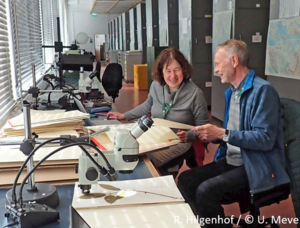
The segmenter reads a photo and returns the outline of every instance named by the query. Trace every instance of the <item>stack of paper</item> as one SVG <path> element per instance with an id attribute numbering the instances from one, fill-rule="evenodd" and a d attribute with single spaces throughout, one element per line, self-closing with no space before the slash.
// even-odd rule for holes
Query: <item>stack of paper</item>
<path id="1" fill-rule="evenodd" d="M 46 140 L 50 138 L 55 138 L 61 135 L 74 135 L 78 137 L 79 135 L 76 130 L 82 130 L 83 123 L 82 119 L 89 118 L 89 115 L 78 111 L 65 112 L 64 110 L 54 111 L 43 111 L 31 110 L 31 123 L 32 131 L 38 134 L 38 140 Z M 79 147 L 70 147 L 54 154 L 54 155 L 48 158 L 35 172 L 35 177 L 36 181 L 68 181 L 72 179 L 73 183 L 78 179 L 78 174 L 75 173 L 75 167 L 78 162 L 78 158 L 82 152 Z M 0 187 L 4 186 L 11 185 L 20 167 L 27 158 L 19 149 L 20 145 L 6 146 L 0 145 L 0 154 L 1 158 L 0 165 Z M 0 135 L 2 141 L 16 142 L 24 140 L 24 118 L 22 114 L 9 120 L 1 130 Z M 60 147 L 49 147 L 49 144 L 36 151 L 33 157 L 35 164 L 43 158 Z M 19 181 L 22 181 L 24 176 L 26 175 L 26 168 L 23 172 Z"/>
<path id="2" fill-rule="evenodd" d="M 172 176 L 158 177 L 145 179 L 111 182 L 98 182 L 98 185 L 93 185 L 89 195 L 83 195 L 78 187 L 79 182 L 75 184 L 72 206 L 76 212 L 71 213 L 71 217 L 78 217 L 79 214 L 83 222 L 91 227 L 120 228 L 125 228 L 136 227 L 140 228 L 147 227 L 164 227 L 168 228 L 179 227 L 199 227 L 199 226 L 188 204 L 185 204 L 183 198 L 176 185 Z"/>
<path id="3" fill-rule="evenodd" d="M 82 129 L 83 123 L 83 119 L 89 118 L 89 114 L 78 111 L 72 111 L 66 112 L 62 110 L 54 111 L 50 111 L 30 110 L 31 118 L 31 124 L 32 132 L 38 133 L 52 132 L 58 130 L 56 129 L 63 130 L 73 130 Z M 1 130 L 0 133 L 0 137 L 15 136 L 20 136 L 24 135 L 24 120 L 23 113 L 17 116 L 7 121 L 7 122 Z"/>
<path id="4" fill-rule="evenodd" d="M 73 184 L 78 178 L 78 174 L 75 173 L 75 167 L 78 163 L 78 159 L 82 152 L 78 146 L 73 146 L 60 151 L 49 157 L 35 172 L 35 179 L 37 182 L 62 181 L 73 181 Z M 0 187 L 11 186 L 18 171 L 21 166 L 28 157 L 19 150 L 20 146 L 15 145 L 13 146 L 0 146 Z M 43 147 L 36 151 L 33 157 L 35 164 L 43 158 L 60 147 Z M 19 183 L 21 182 L 27 173 L 26 168 L 19 179 Z"/>
<path id="5" fill-rule="evenodd" d="M 25 155 L 19 150 L 20 146 L 0 146 L 0 158 L 1 156 L 0 164 L 0 168 L 20 167 L 27 158 L 27 156 Z M 55 165 L 64 164 L 71 164 L 78 163 L 78 159 L 82 152 L 80 148 L 77 146 L 73 146 L 75 147 L 70 147 L 62 150 L 54 154 L 47 159 L 43 164 L 44 165 L 55 164 Z M 59 149 L 59 147 L 46 147 L 48 146 L 40 148 L 36 151 L 33 157 L 34 159 L 34 164 L 35 164 L 43 158 L 55 150 Z"/>

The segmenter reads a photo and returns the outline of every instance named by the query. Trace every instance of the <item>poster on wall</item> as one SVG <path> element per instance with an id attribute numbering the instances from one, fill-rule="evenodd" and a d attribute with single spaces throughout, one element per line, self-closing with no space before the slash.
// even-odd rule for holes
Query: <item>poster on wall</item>
<path id="1" fill-rule="evenodd" d="M 214 14 L 213 31 L 213 59 L 216 52 L 217 46 L 230 39 L 232 20 L 232 10 L 225 10 L 227 11 L 218 12 Z M 215 76 L 219 76 L 218 75 L 214 73 Z"/>
<path id="2" fill-rule="evenodd" d="M 290 17 L 299 16 L 300 4 L 300 0 L 280 0 L 279 14 L 279 18 L 286 18 Z"/>
<path id="3" fill-rule="evenodd" d="M 268 75 L 283 77 L 296 79 L 300 79 L 300 45 L 299 47 L 300 39 L 300 17 L 294 17 L 294 18 L 271 20 L 269 26 L 267 42 L 266 55 L 266 59 L 265 74 Z"/>

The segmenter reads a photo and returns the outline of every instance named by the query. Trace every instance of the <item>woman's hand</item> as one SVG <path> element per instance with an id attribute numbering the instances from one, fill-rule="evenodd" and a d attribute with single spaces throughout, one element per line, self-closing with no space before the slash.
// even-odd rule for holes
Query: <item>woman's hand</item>
<path id="1" fill-rule="evenodd" d="M 121 120 L 125 119 L 125 115 L 123 113 L 115 112 L 108 112 L 106 117 L 105 119 L 109 120 L 107 119 L 117 120 L 115 119 L 120 120 Z"/>
<path id="2" fill-rule="evenodd" d="M 178 130 L 178 132 L 176 134 L 179 138 L 181 142 L 186 143 L 188 138 L 188 135 L 186 131 Z"/>

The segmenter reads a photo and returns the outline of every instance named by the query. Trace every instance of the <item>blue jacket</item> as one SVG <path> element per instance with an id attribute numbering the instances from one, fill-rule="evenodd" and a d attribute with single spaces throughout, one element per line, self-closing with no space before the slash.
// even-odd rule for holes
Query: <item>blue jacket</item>
<path id="1" fill-rule="evenodd" d="M 286 166 L 284 150 L 284 137 L 281 116 L 281 111 L 280 100 L 277 91 L 266 81 L 256 76 L 254 71 L 250 70 L 248 77 L 246 79 L 243 92 L 240 99 L 240 122 L 239 131 L 235 130 L 230 130 L 228 143 L 235 146 L 240 147 L 242 157 L 247 174 L 251 193 L 255 193 L 267 190 L 279 185 L 289 183 L 290 180 L 286 171 Z M 228 89 L 225 93 L 226 102 L 225 106 L 224 129 L 227 127 L 232 90 Z M 222 142 L 216 153 L 215 158 L 216 159 L 226 156 L 226 152 L 227 148 L 226 143 Z"/>

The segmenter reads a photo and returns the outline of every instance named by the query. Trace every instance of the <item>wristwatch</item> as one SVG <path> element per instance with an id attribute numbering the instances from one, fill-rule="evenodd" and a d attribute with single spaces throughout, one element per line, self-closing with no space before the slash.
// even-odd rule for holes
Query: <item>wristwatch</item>
<path id="1" fill-rule="evenodd" d="M 229 130 L 227 129 L 225 129 L 225 133 L 222 137 L 222 140 L 227 143 L 228 141 Z"/>

